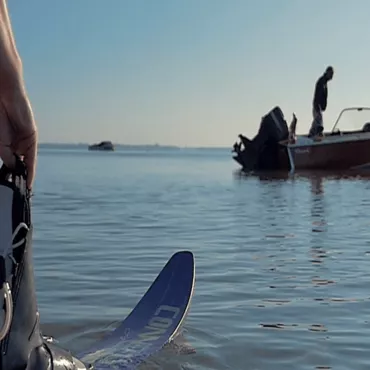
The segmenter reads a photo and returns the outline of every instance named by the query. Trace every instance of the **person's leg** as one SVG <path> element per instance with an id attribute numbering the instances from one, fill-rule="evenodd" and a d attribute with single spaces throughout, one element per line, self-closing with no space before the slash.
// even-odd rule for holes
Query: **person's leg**
<path id="1" fill-rule="evenodd" d="M 23 156 L 28 172 L 27 186 L 31 188 L 34 180 L 35 174 L 37 154 L 37 142 L 38 138 L 36 125 L 32 110 L 30 101 L 24 84 L 22 62 L 18 52 L 12 30 L 10 19 L 8 12 L 6 0 L 0 0 L 0 156 L 6 165 L 12 168 L 15 164 L 14 153 Z"/>
<path id="2" fill-rule="evenodd" d="M 309 137 L 312 137 L 317 135 L 321 135 L 323 131 L 323 121 L 322 112 L 314 107 L 312 112 L 313 116 L 313 120 L 309 133 Z"/>

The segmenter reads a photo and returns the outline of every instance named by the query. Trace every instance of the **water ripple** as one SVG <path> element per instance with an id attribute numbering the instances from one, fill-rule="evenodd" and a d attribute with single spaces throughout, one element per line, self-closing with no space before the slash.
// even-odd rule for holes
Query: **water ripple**
<path id="1" fill-rule="evenodd" d="M 36 282 L 43 326 L 71 349 L 80 349 L 113 328 L 116 322 L 126 316 L 140 298 L 172 253 L 180 249 L 190 249 L 195 253 L 197 277 L 193 303 L 181 338 L 151 359 L 143 368 L 184 369 L 320 369 L 369 369 L 370 361 L 368 339 L 370 335 L 369 312 L 368 271 L 370 252 L 368 181 L 361 179 L 329 179 L 318 177 L 275 179 L 253 177 L 235 180 L 232 176 L 232 165 L 226 152 L 222 155 L 176 152 L 166 156 L 152 154 L 128 155 L 99 153 L 51 151 L 40 151 L 39 167 L 34 202 L 34 246 Z"/>

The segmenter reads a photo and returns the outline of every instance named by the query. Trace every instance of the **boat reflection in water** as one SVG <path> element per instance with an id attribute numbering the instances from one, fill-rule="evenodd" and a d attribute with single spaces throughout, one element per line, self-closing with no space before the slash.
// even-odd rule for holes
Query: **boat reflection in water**
<path id="1" fill-rule="evenodd" d="M 312 191 L 319 188 L 323 193 L 322 184 L 324 180 L 346 180 L 344 179 L 353 180 L 370 180 L 370 170 L 348 170 L 336 171 L 332 170 L 328 171 L 309 171 L 311 170 L 303 171 L 297 171 L 293 174 L 285 171 L 262 171 L 246 173 L 242 170 L 236 170 L 233 174 L 235 179 L 241 180 L 251 178 L 257 178 L 261 181 L 294 181 L 302 179 L 309 180 L 313 186 Z M 317 183 L 317 186 L 313 185 Z"/>

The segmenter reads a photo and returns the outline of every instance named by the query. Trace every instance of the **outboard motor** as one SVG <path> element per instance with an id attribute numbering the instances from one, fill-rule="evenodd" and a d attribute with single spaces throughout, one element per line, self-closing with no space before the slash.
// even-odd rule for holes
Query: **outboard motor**
<path id="1" fill-rule="evenodd" d="M 40 330 L 40 323 L 35 291 L 32 249 L 32 228 L 29 192 L 26 188 L 26 179 L 27 173 L 23 162 L 17 157 L 16 162 L 16 169 L 10 169 L 3 165 L 0 170 L 0 301 L 4 300 L 0 310 L 0 370 L 82 370 L 93 369 L 73 357 L 69 352 L 57 347 L 44 338 Z"/>
<path id="2" fill-rule="evenodd" d="M 278 159 L 279 141 L 288 140 L 289 136 L 289 130 L 282 111 L 279 107 L 274 107 L 269 113 L 262 117 L 262 118 L 259 130 L 256 136 L 251 140 L 239 135 L 245 149 L 239 153 L 237 158 L 233 158 L 242 164 L 244 170 L 250 171 L 253 170 L 276 170 L 279 166 Z"/>
<path id="3" fill-rule="evenodd" d="M 258 133 L 253 140 L 256 145 L 262 147 L 267 141 L 277 143 L 280 141 L 288 139 L 289 131 L 288 126 L 284 118 L 283 112 L 279 107 L 275 107 L 267 114 L 263 117 L 260 126 Z"/>

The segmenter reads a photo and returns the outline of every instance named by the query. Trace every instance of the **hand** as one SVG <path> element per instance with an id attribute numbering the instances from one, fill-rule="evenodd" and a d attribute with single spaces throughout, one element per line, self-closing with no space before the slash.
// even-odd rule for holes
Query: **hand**
<path id="1" fill-rule="evenodd" d="M 35 174 L 38 136 L 35 122 L 29 100 L 26 93 L 23 89 L 2 89 L 0 83 L 0 156 L 7 167 L 12 168 L 15 164 L 15 153 L 22 158 L 25 164 L 28 173 L 27 180 L 27 187 L 31 190 Z"/>

